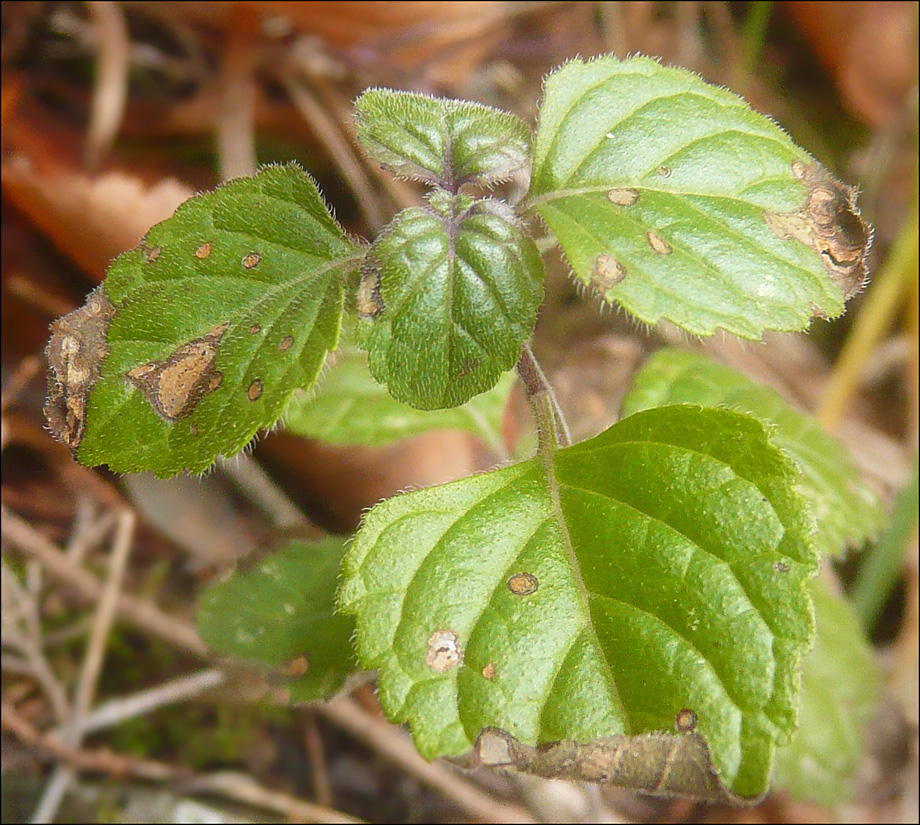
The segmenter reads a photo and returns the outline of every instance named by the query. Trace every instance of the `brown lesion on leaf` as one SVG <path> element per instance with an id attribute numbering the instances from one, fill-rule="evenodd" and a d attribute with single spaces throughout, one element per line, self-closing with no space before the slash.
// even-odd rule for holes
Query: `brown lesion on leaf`
<path id="1" fill-rule="evenodd" d="M 50 339 L 44 351 L 48 364 L 48 391 L 44 410 L 49 429 L 56 439 L 75 452 L 83 439 L 86 422 L 86 409 L 90 392 L 100 376 L 103 363 L 108 355 L 107 340 L 108 327 L 115 314 L 115 308 L 106 295 L 103 287 L 99 286 L 91 292 L 83 306 L 52 323 Z"/>
<path id="2" fill-rule="evenodd" d="M 673 250 L 670 244 L 663 238 L 654 231 L 648 231 L 646 235 L 649 244 L 651 248 L 656 254 L 665 255 L 671 254 Z"/>
<path id="3" fill-rule="evenodd" d="M 608 291 L 624 280 L 626 273 L 625 267 L 612 256 L 608 254 L 600 254 L 595 257 L 592 267 L 590 278 L 591 287 L 599 294 L 601 298 L 605 298 Z"/>
<path id="4" fill-rule="evenodd" d="M 682 708 L 675 716 L 675 729 L 680 733 L 687 733 L 695 730 L 698 720 L 697 714 L 692 710 L 688 708 Z"/>
<path id="5" fill-rule="evenodd" d="M 482 675 L 484 679 L 490 680 L 494 679 L 496 674 L 496 666 L 493 661 L 483 667 L 482 671 Z"/>
<path id="6" fill-rule="evenodd" d="M 222 375 L 214 366 L 221 339 L 228 326 L 226 322 L 213 328 L 204 335 L 181 346 L 165 359 L 152 361 L 138 366 L 126 373 L 126 379 L 141 392 L 157 413 L 167 420 L 173 421 L 189 416 L 204 396 L 217 389 L 222 381 Z"/>
<path id="7" fill-rule="evenodd" d="M 242 259 L 242 266 L 247 270 L 255 267 L 262 261 L 262 256 L 257 252 L 251 252 Z"/>
<path id="8" fill-rule="evenodd" d="M 263 391 L 263 386 L 260 379 L 256 379 L 252 381 L 247 390 L 247 396 L 250 401 L 255 401 L 262 397 Z"/>
<path id="9" fill-rule="evenodd" d="M 764 212 L 764 220 L 777 237 L 794 239 L 813 249 L 820 255 L 829 277 L 842 291 L 844 300 L 848 300 L 865 286 L 868 276 L 866 257 L 872 238 L 871 227 L 862 220 L 856 201 L 856 189 L 837 181 L 818 163 L 806 164 L 796 160 L 792 165 L 793 176 L 807 186 L 806 200 L 800 209 L 785 213 Z"/>
<path id="10" fill-rule="evenodd" d="M 616 735 L 603 737 L 589 743 L 562 741 L 531 747 L 523 744 L 505 731 L 495 728 L 486 728 L 480 733 L 473 750 L 462 762 L 469 768 L 487 766 L 549 778 L 592 782 L 612 785 L 664 796 L 682 796 L 712 802 L 719 801 L 737 804 L 753 804 L 760 800 L 737 797 L 724 787 L 713 764 L 705 739 L 697 731 L 678 734 L 650 733 L 633 736 Z"/>
<path id="11" fill-rule="evenodd" d="M 307 673 L 309 666 L 309 659 L 306 654 L 302 654 L 289 661 L 282 669 L 283 675 L 289 678 L 294 678 L 302 676 Z"/>
<path id="12" fill-rule="evenodd" d="M 356 307 L 359 318 L 366 320 L 372 320 L 379 316 L 385 308 L 380 293 L 380 274 L 375 268 L 369 268 L 363 271 L 356 295 Z"/>
<path id="13" fill-rule="evenodd" d="M 146 261 L 149 263 L 153 263 L 160 257 L 161 253 L 161 247 L 153 247 L 155 248 L 146 249 L 145 254 Z"/>
<path id="14" fill-rule="evenodd" d="M 201 245 L 196 249 L 195 253 L 195 257 L 202 260 L 207 258 L 210 256 L 212 249 L 212 244 L 208 242 Z"/>
<path id="15" fill-rule="evenodd" d="M 632 206 L 638 201 L 639 195 L 638 190 L 629 188 L 615 188 L 608 191 L 606 195 L 608 201 L 613 204 L 623 206 Z"/>
<path id="16" fill-rule="evenodd" d="M 283 352 L 288 351 L 293 346 L 294 342 L 294 337 L 289 335 L 284 337 L 281 341 L 279 345 L 279 350 Z"/>
<path id="17" fill-rule="evenodd" d="M 447 629 L 434 631 L 428 639 L 428 650 L 425 661 L 426 665 L 437 673 L 443 673 L 459 664 L 462 660 L 462 652 L 457 635 L 454 631 Z"/>
<path id="18" fill-rule="evenodd" d="M 530 573 L 526 572 L 521 572 L 513 575 L 507 580 L 506 585 L 509 591 L 515 595 L 530 595 L 537 591 L 539 584 L 537 577 Z"/>

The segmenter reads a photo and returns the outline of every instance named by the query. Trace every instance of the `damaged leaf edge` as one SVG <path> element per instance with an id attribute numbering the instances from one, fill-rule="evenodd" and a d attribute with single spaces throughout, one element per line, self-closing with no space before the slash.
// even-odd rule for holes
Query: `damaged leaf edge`
<path id="1" fill-rule="evenodd" d="M 75 457 L 85 432 L 87 403 L 93 387 L 100 378 L 103 363 L 108 355 L 107 337 L 108 327 L 116 312 L 114 305 L 109 299 L 102 284 L 90 293 L 82 306 L 56 320 L 50 325 L 51 335 L 44 352 L 48 367 L 48 388 L 44 411 L 48 429 L 54 438 L 66 446 Z"/>
<path id="2" fill-rule="evenodd" d="M 485 767 L 534 775 L 546 778 L 597 783 L 635 790 L 655 796 L 676 797 L 749 806 L 761 801 L 767 792 L 754 797 L 744 797 L 731 792 L 722 782 L 713 764 L 707 742 L 701 734 L 693 731 L 674 733 L 652 732 L 633 736 L 617 735 L 601 737 L 589 743 L 561 740 L 532 747 L 524 744 L 501 728 L 488 727 L 481 730 L 471 750 L 451 761 L 468 770 Z"/>
<path id="3" fill-rule="evenodd" d="M 873 228 L 863 220 L 856 201 L 857 189 L 842 183 L 836 179 L 818 162 L 806 164 L 798 159 L 791 164 L 793 176 L 804 184 L 807 190 L 804 203 L 798 210 L 782 213 L 765 211 L 764 221 L 778 238 L 796 240 L 818 253 L 829 279 L 843 292 L 843 300 L 847 301 L 866 287 L 869 275 L 866 259 L 873 240 Z"/>

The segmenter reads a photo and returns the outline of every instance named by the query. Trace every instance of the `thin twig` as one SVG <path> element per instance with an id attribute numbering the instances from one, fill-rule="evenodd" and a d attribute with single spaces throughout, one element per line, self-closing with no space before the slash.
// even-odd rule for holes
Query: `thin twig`
<path id="1" fill-rule="evenodd" d="M 32 381 L 42 368 L 42 364 L 38 356 L 30 355 L 23 358 L 5 385 L 0 396 L 0 412 L 5 412 L 11 404 L 15 402 L 25 387 Z"/>
<path id="2" fill-rule="evenodd" d="M 322 738 L 316 722 L 315 711 L 311 708 L 305 708 L 303 714 L 303 724 L 304 744 L 312 770 L 314 793 L 319 804 L 328 807 L 332 807 L 334 803 L 332 788 L 328 774 Z"/>
<path id="3" fill-rule="evenodd" d="M 223 671 L 216 669 L 210 669 L 190 675 L 186 675 L 125 697 L 108 700 L 87 713 L 79 722 L 79 732 L 84 735 L 113 727 L 131 719 L 146 715 L 162 707 L 176 704 L 196 697 L 225 683 L 228 677 Z M 51 733 L 63 735 L 63 730 L 57 729 Z"/>
<path id="4" fill-rule="evenodd" d="M 367 175 L 337 123 L 315 97 L 301 77 L 296 76 L 293 70 L 289 69 L 279 73 L 279 79 L 286 89 L 292 101 L 307 123 L 313 128 L 314 134 L 327 150 L 355 195 L 357 206 L 369 231 L 374 233 L 383 226 L 385 219 L 377 196 L 370 186 Z"/>
<path id="5" fill-rule="evenodd" d="M 427 762 L 420 756 L 411 742 L 402 732 L 385 721 L 374 717 L 362 710 L 356 702 L 346 697 L 340 696 L 325 704 L 317 707 L 318 711 L 364 744 L 413 775 L 426 785 L 435 789 L 468 812 L 487 822 L 529 823 L 536 821 L 526 810 L 517 805 L 499 801 L 448 769 L 443 763 Z"/>
<path id="6" fill-rule="evenodd" d="M 75 748 L 62 742 L 55 736 L 41 733 L 10 705 L 5 701 L 0 704 L 0 720 L 4 729 L 10 731 L 23 743 L 37 750 L 42 751 L 74 768 L 90 771 L 97 771 L 114 776 L 130 775 L 147 781 L 181 783 L 183 787 L 202 793 L 211 793 L 242 804 L 247 804 L 279 813 L 292 821 L 328 823 L 360 823 L 361 821 L 332 810 L 308 803 L 286 794 L 265 789 L 249 777 L 242 777 L 236 774 L 221 774 L 198 776 L 189 770 L 149 760 L 143 760 L 102 749 L 89 751 Z"/>
<path id="7" fill-rule="evenodd" d="M 293 821 L 349 824 L 363 821 L 337 811 L 301 800 L 280 792 L 267 789 L 259 784 L 248 775 L 228 772 L 201 777 L 187 786 L 190 790 L 220 794 L 238 802 L 277 812 L 288 817 Z"/>
<path id="8" fill-rule="evenodd" d="M 106 644 L 115 616 L 117 600 L 121 587 L 133 538 L 136 519 L 133 511 L 125 510 L 119 514 L 110 558 L 108 575 L 96 613 L 83 665 L 77 683 L 71 718 L 62 732 L 62 738 L 66 744 L 77 746 L 82 740 L 80 729 L 81 721 L 90 709 L 105 656 Z M 31 822 L 44 823 L 53 821 L 65 794 L 77 774 L 71 766 L 57 765 L 36 808 Z"/>
<path id="9" fill-rule="evenodd" d="M 86 4 L 94 23 L 93 40 L 97 54 L 95 87 L 93 93 L 89 125 L 85 145 L 85 159 L 90 166 L 94 166 L 110 147 L 118 132 L 123 118 L 127 96 L 130 54 L 130 42 L 127 25 L 119 4 L 105 0 L 95 0 Z"/>
<path id="10" fill-rule="evenodd" d="M 229 10 L 230 24 L 222 57 L 219 81 L 220 85 L 220 108 L 216 125 L 217 151 L 221 180 L 226 181 L 234 178 L 254 175 L 257 165 L 255 147 L 255 104 L 257 91 L 255 81 L 255 56 L 252 29 L 255 24 L 254 17 L 244 4 L 234 4 Z"/>
<path id="11" fill-rule="evenodd" d="M 353 153 L 360 158 L 366 157 L 360 145 L 354 125 L 353 114 L 350 101 L 345 101 L 342 95 L 326 80 L 322 77 L 311 76 L 311 86 L 324 106 L 329 109 L 338 127 L 347 139 Z M 394 205 L 399 209 L 420 205 L 421 201 L 420 193 L 406 182 L 398 178 L 374 161 L 362 165 L 362 169 L 366 168 L 367 172 L 386 191 Z"/>
<path id="12" fill-rule="evenodd" d="M 65 690 L 54 674 L 48 663 L 44 653 L 38 601 L 9 569 L 4 558 L 0 570 L 0 591 L 2 595 L 2 612 L 3 646 L 2 669 L 7 672 L 28 675 L 41 689 L 50 701 L 52 712 L 58 721 L 63 722 L 70 718 L 70 703 Z M 16 651 L 21 657 L 14 656 L 10 651 Z"/>
<path id="13" fill-rule="evenodd" d="M 273 526 L 279 530 L 292 529 L 299 529 L 312 526 L 301 510 L 284 494 L 258 462 L 248 454 L 242 453 L 237 456 L 221 461 L 219 465 L 221 472 L 228 476 L 256 507 L 272 519 Z"/>
<path id="14" fill-rule="evenodd" d="M 0 505 L 2 516 L 0 523 L 0 533 L 5 538 L 40 561 L 48 573 L 72 587 L 87 601 L 97 601 L 101 596 L 103 587 L 95 576 L 73 563 L 51 542 L 4 506 Z M 126 623 L 143 629 L 151 634 L 195 655 L 203 657 L 209 652 L 192 626 L 175 618 L 148 602 L 122 593 L 117 600 L 118 616 Z"/>

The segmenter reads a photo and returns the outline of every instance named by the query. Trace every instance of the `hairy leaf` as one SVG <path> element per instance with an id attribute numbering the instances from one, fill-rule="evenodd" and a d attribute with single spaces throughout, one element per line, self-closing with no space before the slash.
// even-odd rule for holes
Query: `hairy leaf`
<path id="1" fill-rule="evenodd" d="M 871 233 L 859 217 L 852 190 L 835 181 L 770 120 L 752 111 L 743 99 L 684 70 L 663 67 L 652 59 L 603 57 L 587 62 L 572 60 L 547 77 L 537 128 L 531 190 L 524 206 L 539 213 L 558 240 L 578 278 L 646 323 L 667 319 L 695 334 L 710 335 L 718 328 L 756 340 L 765 329 L 802 330 L 814 314 L 836 318 L 843 311 L 844 299 L 860 289 L 866 278 L 864 257 Z"/>
<path id="2" fill-rule="evenodd" d="M 678 405 L 638 413 L 586 442 L 558 451 L 547 467 L 538 459 L 388 500 L 369 512 L 344 561 L 340 605 L 357 617 L 357 649 L 364 666 L 380 669 L 380 699 L 390 719 L 409 722 L 419 751 L 428 758 L 465 753 L 484 729 L 495 729 L 528 747 L 563 741 L 588 743 L 601 737 L 638 737 L 624 758 L 642 759 L 643 735 L 700 733 L 708 744 L 714 769 L 731 792 L 748 798 L 765 792 L 775 744 L 786 741 L 794 728 L 798 701 L 798 665 L 812 638 L 812 612 L 805 581 L 817 568 L 805 503 L 793 489 L 797 475 L 791 462 L 770 443 L 762 423 L 734 411 Z M 700 775 L 680 792 L 704 794 L 708 780 Z M 671 749 L 656 746 L 662 772 Z"/>
<path id="3" fill-rule="evenodd" d="M 464 430 L 477 436 L 499 456 L 504 452 L 501 440 L 502 417 L 515 377 L 513 373 L 505 373 L 493 389 L 477 396 L 462 406 L 440 411 L 421 411 L 394 400 L 384 386 L 373 380 L 368 370 L 366 354 L 353 349 L 343 349 L 314 392 L 297 394 L 290 403 L 284 416 L 285 428 L 291 433 L 335 444 L 383 445 L 436 429 Z"/>
<path id="4" fill-rule="evenodd" d="M 878 498 L 861 480 L 846 450 L 839 441 L 825 433 L 812 417 L 794 410 L 772 389 L 758 385 L 732 370 L 693 353 L 667 348 L 654 354 L 635 378 L 631 389 L 623 401 L 622 414 L 626 416 L 643 409 L 677 403 L 692 403 L 708 406 L 723 405 L 752 414 L 777 428 L 772 442 L 789 453 L 802 470 L 800 489 L 811 504 L 817 521 L 816 549 L 823 554 L 838 556 L 849 547 L 858 546 L 877 535 L 884 522 L 884 511 Z"/>
<path id="5" fill-rule="evenodd" d="M 837 806 L 852 799 L 854 787 L 853 778 L 864 751 L 862 728 L 871 718 L 882 682 L 880 668 L 855 614 L 846 600 L 832 594 L 822 579 L 815 579 L 811 584 L 811 594 L 814 602 L 817 634 L 815 646 L 804 662 L 802 677 L 802 704 L 798 729 L 791 743 L 777 752 L 775 784 L 786 789 L 794 798 L 812 800 L 828 806 Z"/>
<path id="6" fill-rule="evenodd" d="M 331 538 L 315 543 L 296 541 L 273 553 L 248 572 L 237 572 L 229 579 L 208 588 L 199 600 L 196 624 L 203 639 L 216 653 L 282 669 L 293 702 L 313 701 L 332 696 L 357 668 L 350 640 L 354 630 L 352 618 L 333 613 L 336 582 L 344 550 L 343 539 Z"/>
<path id="7" fill-rule="evenodd" d="M 358 137 L 369 156 L 399 176 L 421 180 L 455 192 L 465 183 L 477 182 L 486 185 L 507 179 L 529 162 L 531 147 L 530 131 L 524 122 L 512 114 L 472 102 L 434 98 L 419 94 L 378 88 L 365 91 L 356 102 Z"/>
<path id="8" fill-rule="evenodd" d="M 374 246 L 373 254 L 378 266 L 380 308 L 359 322 L 359 342 L 368 351 L 371 374 L 398 400 L 425 410 L 458 406 L 495 385 L 501 374 L 516 364 L 523 341 L 532 333 L 542 295 L 543 265 L 535 244 L 525 235 L 508 207 L 500 201 L 480 200 L 439 192 L 431 194 L 428 207 L 404 209 Z"/>
<path id="9" fill-rule="evenodd" d="M 295 389 L 313 384 L 328 352 L 337 345 L 343 301 L 343 277 L 356 268 L 366 251 L 349 241 L 326 208 L 311 178 L 297 166 L 268 167 L 252 178 L 238 179 L 180 205 L 174 216 L 152 228 L 141 245 L 113 262 L 101 294 L 109 309 L 105 345 L 100 349 L 101 374 L 88 393 L 85 429 L 74 453 L 87 466 L 105 463 L 118 472 L 148 470 L 165 477 L 185 469 L 200 473 L 220 454 L 231 455 L 242 449 L 260 429 L 276 423 Z"/>

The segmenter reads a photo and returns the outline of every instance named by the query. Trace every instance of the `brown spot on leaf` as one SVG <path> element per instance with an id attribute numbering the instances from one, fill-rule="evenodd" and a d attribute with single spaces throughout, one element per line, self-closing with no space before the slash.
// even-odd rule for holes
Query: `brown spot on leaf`
<path id="1" fill-rule="evenodd" d="M 44 412 L 52 436 L 75 452 L 84 435 L 87 402 L 91 391 L 99 377 L 103 363 L 108 354 L 106 339 L 108 327 L 115 314 L 115 308 L 107 297 L 103 287 L 99 286 L 91 292 L 83 306 L 52 323 L 50 339 L 45 349 L 45 356 L 48 362 L 48 389 Z"/>
<path id="2" fill-rule="evenodd" d="M 778 561 L 773 564 L 773 568 L 775 572 L 782 573 L 788 573 L 790 570 L 790 566 L 786 562 Z"/>
<path id="3" fill-rule="evenodd" d="M 212 248 L 212 244 L 209 242 L 198 247 L 195 252 L 195 257 L 199 259 L 204 259 L 208 258 L 211 252 Z"/>
<path id="4" fill-rule="evenodd" d="M 254 324 L 248 329 L 249 333 L 254 335 L 259 333 L 261 330 L 261 326 L 258 324 Z"/>
<path id="5" fill-rule="evenodd" d="M 160 257 L 161 251 L 161 247 L 155 247 L 147 251 L 146 256 L 146 261 L 149 263 L 153 263 Z"/>
<path id="6" fill-rule="evenodd" d="M 384 305 L 380 293 L 380 276 L 378 271 L 374 269 L 368 269 L 362 275 L 356 295 L 356 305 L 358 316 L 366 320 L 371 320 L 379 316 L 384 309 Z"/>
<path id="7" fill-rule="evenodd" d="M 647 239 L 652 250 L 658 254 L 663 255 L 671 254 L 673 250 L 670 244 L 658 234 L 650 230 L 647 234 Z"/>
<path id="8" fill-rule="evenodd" d="M 302 676 L 307 673 L 309 666 L 309 661 L 307 656 L 302 654 L 298 656 L 286 664 L 282 670 L 283 674 L 287 677 L 292 678 Z"/>
<path id="9" fill-rule="evenodd" d="M 684 708 L 677 713 L 675 717 L 675 727 L 678 732 L 685 733 L 691 732 L 695 730 L 698 719 L 697 714 L 690 709 Z"/>
<path id="10" fill-rule="evenodd" d="M 496 667 L 494 663 L 490 661 L 482 670 L 482 674 L 485 679 L 490 680 L 494 678 L 496 674 Z"/>
<path id="11" fill-rule="evenodd" d="M 438 630 L 431 635 L 428 641 L 428 651 L 426 657 L 426 664 L 437 673 L 443 673 L 459 664 L 462 659 L 462 652 L 459 645 L 456 633 L 450 630 Z"/>
<path id="12" fill-rule="evenodd" d="M 608 291 L 619 283 L 625 278 L 626 272 L 625 267 L 609 254 L 600 254 L 595 257 L 590 278 L 591 285 L 601 298 L 605 298 Z"/>
<path id="13" fill-rule="evenodd" d="M 279 348 L 281 352 L 287 351 L 293 346 L 294 340 L 293 336 L 288 335 L 283 338 L 279 345 Z"/>
<path id="14" fill-rule="evenodd" d="M 249 386 L 247 390 L 247 396 L 250 401 L 255 401 L 262 397 L 263 391 L 263 386 L 261 380 L 255 379 Z"/>
<path id="15" fill-rule="evenodd" d="M 535 592 L 538 588 L 539 584 L 538 580 L 534 575 L 524 572 L 513 574 L 506 582 L 508 590 L 513 594 L 518 595 L 529 595 Z"/>
<path id="16" fill-rule="evenodd" d="M 190 432 L 193 436 L 198 436 L 199 434 L 199 429 L 197 425 L 193 423 L 192 423 L 189 428 Z"/>
<path id="17" fill-rule="evenodd" d="M 262 256 L 257 252 L 251 252 L 242 259 L 242 266 L 246 269 L 251 269 L 257 266 L 262 261 Z"/>
<path id="18" fill-rule="evenodd" d="M 669 166 L 662 165 L 657 168 L 656 172 L 660 177 L 667 178 L 671 176 L 671 170 Z"/>
<path id="19" fill-rule="evenodd" d="M 844 300 L 848 300 L 865 286 L 868 276 L 866 257 L 872 238 L 871 228 L 862 220 L 856 201 L 856 190 L 836 180 L 818 163 L 806 165 L 799 160 L 792 163 L 792 174 L 807 186 L 806 200 L 800 209 L 785 213 L 764 212 L 764 220 L 777 237 L 794 239 L 815 250 L 821 257 L 826 271 L 831 280 L 843 293 Z"/>
<path id="20" fill-rule="evenodd" d="M 616 188 L 608 191 L 606 195 L 608 201 L 616 205 L 625 206 L 631 206 L 637 202 L 639 195 L 637 189 L 623 188 Z"/>
<path id="21" fill-rule="evenodd" d="M 203 396 L 218 388 L 222 380 L 222 374 L 213 368 L 222 335 L 229 325 L 225 323 L 212 328 L 208 333 L 181 346 L 165 359 L 152 361 L 134 368 L 126 374 L 126 379 L 142 393 L 157 413 L 168 420 L 177 420 L 190 415 Z"/>

